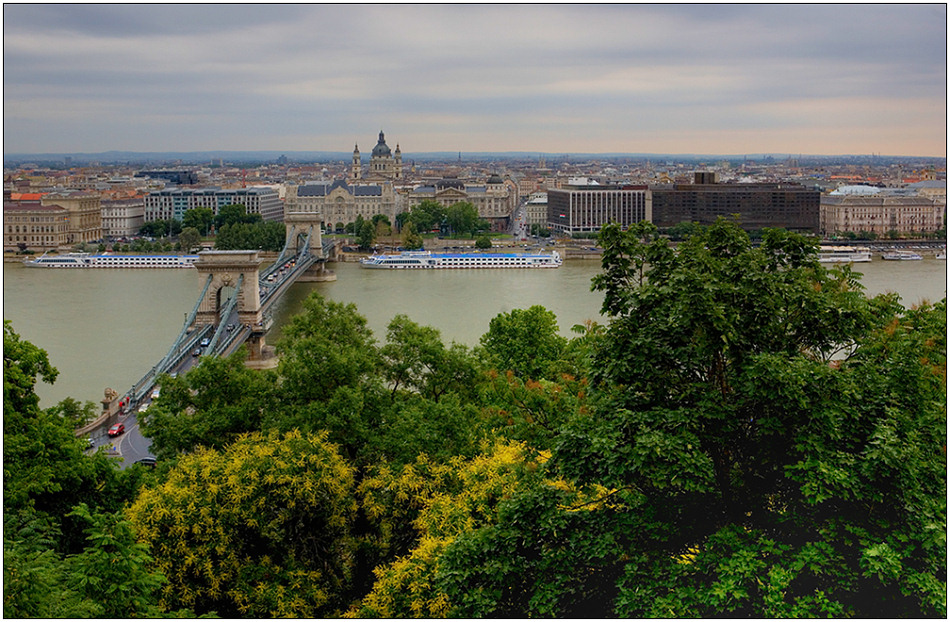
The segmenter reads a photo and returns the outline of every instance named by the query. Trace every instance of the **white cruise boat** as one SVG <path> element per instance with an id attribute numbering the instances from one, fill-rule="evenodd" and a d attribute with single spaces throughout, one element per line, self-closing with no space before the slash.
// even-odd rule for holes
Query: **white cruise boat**
<path id="1" fill-rule="evenodd" d="M 114 255 L 108 254 L 94 255 L 87 253 L 76 253 L 50 254 L 48 252 L 35 259 L 23 261 L 27 267 L 53 268 L 191 268 L 198 259 L 198 255 Z"/>
<path id="2" fill-rule="evenodd" d="M 854 263 L 869 262 L 873 259 L 869 248 L 863 247 L 833 246 L 821 246 L 819 249 L 819 262 L 826 263 Z"/>
<path id="3" fill-rule="evenodd" d="M 887 260 L 898 260 L 902 261 L 913 260 L 922 260 L 922 256 L 919 254 L 912 251 L 898 250 L 888 252 L 882 255 L 882 259 Z"/>
<path id="4" fill-rule="evenodd" d="M 361 267 L 373 269 L 434 269 L 487 268 L 559 268 L 563 260 L 556 250 L 550 254 L 502 253 L 434 253 L 427 251 L 406 251 L 397 255 L 375 254 L 360 261 Z"/>

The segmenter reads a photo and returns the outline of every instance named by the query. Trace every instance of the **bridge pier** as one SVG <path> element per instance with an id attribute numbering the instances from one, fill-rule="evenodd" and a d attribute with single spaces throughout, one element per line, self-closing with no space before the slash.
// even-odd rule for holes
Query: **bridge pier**
<path id="1" fill-rule="evenodd" d="M 335 281 L 337 277 L 334 271 L 325 268 L 326 261 L 318 261 L 296 279 L 299 282 L 324 282 Z"/>
<path id="2" fill-rule="evenodd" d="M 259 270 L 262 262 L 257 251 L 234 250 L 236 251 L 204 251 L 199 254 L 199 260 L 194 264 L 201 278 L 211 274 L 212 282 L 199 306 L 195 319 L 195 326 L 217 325 L 220 320 L 221 302 L 221 290 L 226 287 L 237 287 L 239 276 L 243 276 L 241 287 L 237 294 L 239 323 L 253 327 L 259 326 L 262 321 L 259 280 Z"/>

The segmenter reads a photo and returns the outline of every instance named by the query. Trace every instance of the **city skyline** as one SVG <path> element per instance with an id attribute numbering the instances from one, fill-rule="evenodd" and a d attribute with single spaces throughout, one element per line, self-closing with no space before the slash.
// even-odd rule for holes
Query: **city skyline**
<path id="1" fill-rule="evenodd" d="M 343 151 L 357 144 L 368 154 L 380 129 L 405 151 L 721 154 L 782 153 L 825 155 L 872 153 L 900 156 L 946 157 L 946 5 L 30 5 L 4 4 L 4 153 L 234 150 Z"/>

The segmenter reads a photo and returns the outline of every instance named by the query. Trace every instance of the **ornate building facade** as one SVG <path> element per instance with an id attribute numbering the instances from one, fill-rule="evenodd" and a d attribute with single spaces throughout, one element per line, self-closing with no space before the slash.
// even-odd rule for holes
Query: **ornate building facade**
<path id="1" fill-rule="evenodd" d="M 927 233 L 938 231 L 944 227 L 945 205 L 930 197 L 924 196 L 897 196 L 881 193 L 874 195 L 825 195 L 821 197 L 820 208 L 821 233 L 828 236 L 841 233 L 854 233 L 869 232 L 883 237 L 893 231 L 902 234 Z"/>
<path id="2" fill-rule="evenodd" d="M 326 228 L 331 230 L 340 228 L 355 221 L 359 215 L 365 220 L 370 220 L 375 214 L 383 214 L 393 223 L 401 205 L 400 197 L 395 192 L 391 183 L 351 185 L 341 179 L 333 182 L 319 183 L 307 183 L 297 186 L 292 185 L 287 187 L 285 198 L 285 209 L 289 212 L 302 212 L 319 213 L 322 217 Z"/>
<path id="3" fill-rule="evenodd" d="M 364 176 L 358 144 L 354 148 L 353 157 L 350 174 L 348 180 L 349 184 L 395 182 L 403 179 L 401 149 L 397 143 L 394 153 L 386 143 L 384 133 L 380 131 L 377 143 L 372 151 L 368 170 Z"/>
<path id="4" fill-rule="evenodd" d="M 424 200 L 434 201 L 446 207 L 462 202 L 472 203 L 476 209 L 480 218 L 487 220 L 490 224 L 492 231 L 506 231 L 509 225 L 511 215 L 518 203 L 518 196 L 517 186 L 509 180 L 503 180 L 497 175 L 490 175 L 485 184 L 469 185 L 458 179 L 450 178 L 440 180 L 431 185 L 425 185 L 414 188 L 407 196 L 408 207 L 410 211 Z"/>
<path id="5" fill-rule="evenodd" d="M 3 212 L 3 242 L 4 250 L 31 250 L 35 252 L 43 252 L 49 250 L 55 250 L 68 245 L 69 213 L 66 208 L 55 205 L 44 205 L 37 201 L 5 201 Z"/>

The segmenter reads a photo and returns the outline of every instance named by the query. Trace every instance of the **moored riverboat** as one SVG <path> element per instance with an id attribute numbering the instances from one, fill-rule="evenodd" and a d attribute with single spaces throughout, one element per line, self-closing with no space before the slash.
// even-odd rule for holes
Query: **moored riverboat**
<path id="1" fill-rule="evenodd" d="M 35 259 L 23 261 L 27 267 L 48 268 L 192 268 L 198 259 L 198 255 L 122 255 L 79 253 L 51 254 L 47 252 Z"/>
<path id="2" fill-rule="evenodd" d="M 389 254 L 376 254 L 360 260 L 361 267 L 373 269 L 452 269 L 475 268 L 557 268 L 563 263 L 559 252 L 554 251 L 550 254 L 506 253 L 433 253 L 429 251 L 405 251 L 397 255 Z"/>
<path id="3" fill-rule="evenodd" d="M 885 253 L 882 255 L 882 259 L 887 260 L 907 261 L 910 260 L 922 260 L 922 256 L 916 252 L 903 250 L 898 250 Z"/>
<path id="4" fill-rule="evenodd" d="M 826 263 L 853 263 L 870 262 L 872 258 L 870 249 L 865 247 L 831 246 L 821 246 L 819 249 L 819 262 Z"/>

